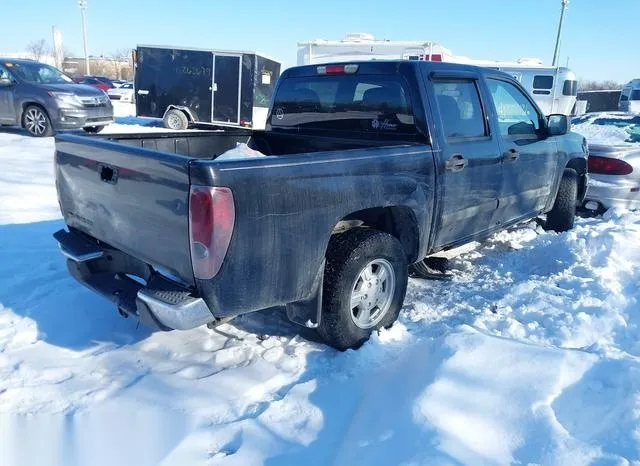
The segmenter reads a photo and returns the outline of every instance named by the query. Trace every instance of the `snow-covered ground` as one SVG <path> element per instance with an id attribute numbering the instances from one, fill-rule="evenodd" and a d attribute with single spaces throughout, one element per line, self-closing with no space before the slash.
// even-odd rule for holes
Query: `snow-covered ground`
<path id="1" fill-rule="evenodd" d="M 633 114 L 618 112 L 601 112 L 582 115 L 574 118 L 571 130 L 583 135 L 590 143 L 613 145 L 621 145 L 636 144 L 640 143 L 640 114 Z"/>
<path id="2" fill-rule="evenodd" d="M 186 332 L 153 333 L 130 319 L 120 318 L 109 303 L 72 281 L 51 234 L 63 226 L 58 214 L 52 175 L 53 140 L 32 139 L 15 130 L 0 130 L 0 459 L 0 465 L 110 465 L 388 465 L 411 464 L 448 465 L 640 465 L 640 213 L 610 212 L 604 218 L 579 220 L 576 229 L 566 234 L 545 233 L 534 222 L 499 234 L 454 260 L 453 282 L 411 280 L 400 322 L 355 351 L 340 353 L 297 335 L 302 329 L 289 323 L 277 310 L 244 316 L 214 331 L 201 328 Z M 150 129 L 126 124 L 139 121 L 121 119 L 107 131 Z"/>

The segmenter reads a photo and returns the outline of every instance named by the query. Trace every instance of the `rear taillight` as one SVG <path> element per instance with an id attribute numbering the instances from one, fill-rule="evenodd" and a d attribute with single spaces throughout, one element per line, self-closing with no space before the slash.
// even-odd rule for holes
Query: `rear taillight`
<path id="1" fill-rule="evenodd" d="M 440 54 L 432 54 L 430 57 L 430 61 L 438 62 L 442 62 L 442 55 Z"/>
<path id="2" fill-rule="evenodd" d="M 317 73 L 320 75 L 330 75 L 349 74 L 353 74 L 358 71 L 359 65 L 325 65 L 317 67 Z"/>
<path id="3" fill-rule="evenodd" d="M 589 173 L 597 174 L 616 175 L 627 175 L 633 173 L 633 167 L 625 161 L 618 159 L 599 156 L 589 155 L 588 160 L 588 169 Z"/>
<path id="4" fill-rule="evenodd" d="M 235 211 L 233 195 L 229 188 L 216 187 L 192 186 L 190 190 L 189 207 L 189 228 L 191 257 L 194 276 L 199 279 L 211 279 L 218 273 L 227 252 L 230 243 L 235 221 Z"/>

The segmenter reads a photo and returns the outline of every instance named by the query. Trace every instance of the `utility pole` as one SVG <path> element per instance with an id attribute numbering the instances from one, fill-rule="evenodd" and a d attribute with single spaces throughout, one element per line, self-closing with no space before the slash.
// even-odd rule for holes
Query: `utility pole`
<path id="1" fill-rule="evenodd" d="M 569 4 L 569 0 L 561 0 L 562 5 L 561 8 L 561 13 L 558 28 L 556 41 L 553 59 L 553 64 L 554 68 L 557 64 L 557 61 L 559 58 L 560 40 L 561 36 L 561 32 L 563 24 L 564 14 Z"/>
<path id="2" fill-rule="evenodd" d="M 87 33 L 86 18 L 85 11 L 87 7 L 87 0 L 79 0 L 78 2 L 81 12 L 82 22 L 82 26 L 84 49 L 86 75 L 90 75 L 90 68 L 88 51 L 87 40 Z"/>

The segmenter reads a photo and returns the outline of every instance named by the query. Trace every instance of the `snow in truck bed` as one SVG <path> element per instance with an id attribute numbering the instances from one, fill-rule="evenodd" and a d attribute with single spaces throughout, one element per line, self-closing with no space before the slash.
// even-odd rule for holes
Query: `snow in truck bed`
<path id="1" fill-rule="evenodd" d="M 640 464 L 640 284 L 640 213 L 613 212 L 600 219 L 579 219 L 575 230 L 564 234 L 546 233 L 533 222 L 496 235 L 453 261 L 455 278 L 449 283 L 411 279 L 405 305 L 396 326 L 373 337 L 361 350 L 340 353 L 297 335 L 305 330 L 288 323 L 282 313 L 274 311 L 243 316 L 215 331 L 200 328 L 186 332 L 152 333 L 132 320 L 120 318 L 108 302 L 77 284 L 70 277 L 51 234 L 61 227 L 52 176 L 53 139 L 34 139 L 13 130 L 0 130 L 0 391 L 0 465 L 138 465 L 395 465 L 399 464 L 468 465 L 615 465 Z"/>

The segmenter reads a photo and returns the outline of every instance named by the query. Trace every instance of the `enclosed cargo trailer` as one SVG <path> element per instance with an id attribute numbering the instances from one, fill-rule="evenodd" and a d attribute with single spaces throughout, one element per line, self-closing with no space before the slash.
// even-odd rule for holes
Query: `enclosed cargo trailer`
<path id="1" fill-rule="evenodd" d="M 211 50 L 140 45 L 135 52 L 136 115 L 140 117 L 163 118 L 165 127 L 173 129 L 186 129 L 189 125 L 202 124 L 227 127 L 248 127 L 260 129 L 264 128 L 269 104 L 275 84 L 281 70 L 281 63 L 257 53 L 225 50 Z"/>

